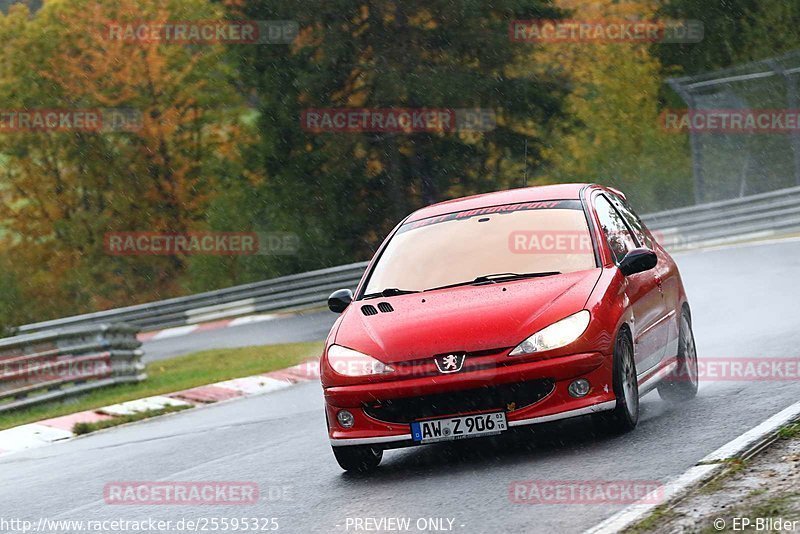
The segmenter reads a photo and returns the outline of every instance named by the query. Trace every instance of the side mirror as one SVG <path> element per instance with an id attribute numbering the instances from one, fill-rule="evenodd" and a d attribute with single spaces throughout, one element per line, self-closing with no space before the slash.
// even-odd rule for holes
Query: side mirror
<path id="1" fill-rule="evenodd" d="M 353 292 L 349 289 L 340 289 L 333 292 L 328 299 L 328 306 L 331 311 L 335 313 L 342 313 L 350 304 L 353 300 Z"/>
<path id="2" fill-rule="evenodd" d="M 623 258 L 619 264 L 619 268 L 623 275 L 627 276 L 649 270 L 657 266 L 658 258 L 655 252 L 646 248 L 636 248 L 628 252 Z"/>

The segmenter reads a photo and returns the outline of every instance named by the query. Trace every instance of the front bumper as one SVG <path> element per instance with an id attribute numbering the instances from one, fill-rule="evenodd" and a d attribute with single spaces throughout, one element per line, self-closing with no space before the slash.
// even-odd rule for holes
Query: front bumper
<path id="1" fill-rule="evenodd" d="M 406 422 L 385 421 L 369 415 L 375 411 L 367 409 L 372 403 L 436 395 L 457 394 L 464 391 L 495 388 L 532 381 L 552 381 L 552 390 L 541 399 L 518 409 L 512 404 L 492 406 L 491 411 L 505 410 L 509 428 L 541 423 L 613 409 L 615 405 L 612 383 L 612 358 L 597 352 L 591 352 L 495 367 L 466 372 L 358 385 L 328 387 L 324 391 L 330 440 L 333 446 L 367 445 L 380 445 L 383 449 L 415 445 L 411 438 L 410 424 Z M 579 398 L 570 397 L 567 387 L 575 378 L 584 378 L 590 381 L 591 389 L 586 396 Z M 342 428 L 337 421 L 337 412 L 345 408 L 353 414 L 355 421 L 351 429 Z M 463 410 L 424 418 L 436 418 L 490 411 L 488 405 L 479 410 Z"/>

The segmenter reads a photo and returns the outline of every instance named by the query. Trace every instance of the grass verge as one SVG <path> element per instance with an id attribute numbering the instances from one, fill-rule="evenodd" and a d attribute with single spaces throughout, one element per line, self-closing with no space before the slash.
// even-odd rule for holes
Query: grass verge
<path id="1" fill-rule="evenodd" d="M 749 532 L 753 530 L 757 520 L 780 520 L 783 525 L 800 521 L 800 429 L 800 422 L 795 421 L 784 426 L 777 431 L 777 440 L 770 440 L 767 447 L 759 447 L 756 452 L 746 460 L 733 458 L 701 463 L 697 465 L 724 464 L 725 469 L 708 482 L 669 503 L 663 504 L 638 523 L 624 530 L 625 534 L 692 532 L 707 534 L 722 531 L 745 530 Z M 744 518 L 754 522 L 736 527 L 735 518 Z M 776 522 L 773 528 L 783 528 Z"/>
<path id="2" fill-rule="evenodd" d="M 148 364 L 147 369 L 148 379 L 136 384 L 122 384 L 92 391 L 66 400 L 49 402 L 10 412 L 0 414 L 0 430 L 49 418 L 56 417 L 150 396 L 169 393 L 221 381 L 282 369 L 319 356 L 322 350 L 322 342 L 311 342 L 237 348 L 208 350 Z"/>
<path id="3" fill-rule="evenodd" d="M 800 438 L 800 423 L 795 422 L 784 426 L 778 431 L 778 437 L 782 439 L 791 439 Z"/>
<path id="4" fill-rule="evenodd" d="M 624 534 L 645 534 L 653 531 L 660 524 L 670 518 L 671 518 L 672 514 L 671 510 L 665 505 L 659 505 L 650 515 L 638 523 L 624 530 Z"/>

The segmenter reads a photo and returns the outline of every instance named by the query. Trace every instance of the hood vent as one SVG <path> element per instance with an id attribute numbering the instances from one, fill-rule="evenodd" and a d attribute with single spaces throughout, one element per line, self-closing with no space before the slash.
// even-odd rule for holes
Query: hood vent
<path id="1" fill-rule="evenodd" d="M 390 303 L 386 302 L 382 302 L 377 305 L 377 306 L 380 311 L 384 313 L 393 312 L 394 310 Z"/>
<path id="2" fill-rule="evenodd" d="M 370 316 L 378 314 L 378 312 L 374 306 L 370 305 L 365 305 L 361 307 L 362 314 L 366 316 Z"/>

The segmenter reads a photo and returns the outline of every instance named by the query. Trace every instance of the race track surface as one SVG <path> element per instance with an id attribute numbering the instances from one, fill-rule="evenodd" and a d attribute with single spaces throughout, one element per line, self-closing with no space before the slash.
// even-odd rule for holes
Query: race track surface
<path id="1" fill-rule="evenodd" d="M 151 340 L 144 342 L 142 347 L 145 352 L 144 361 L 148 362 L 170 358 L 181 355 L 210 349 L 231 348 L 258 345 L 324 340 L 337 316 L 328 310 L 323 311 L 312 311 L 289 315 L 278 315 L 272 320 L 239 325 L 215 330 L 197 331 L 190 334 Z"/>
<path id="2" fill-rule="evenodd" d="M 635 432 L 618 438 L 599 435 L 586 417 L 538 429 L 534 436 L 528 433 L 387 452 L 380 468 L 370 476 L 345 475 L 334 462 L 327 440 L 319 384 L 308 383 L 268 395 L 207 407 L 132 425 L 0 459 L 0 516 L 5 518 L 86 520 L 93 519 L 167 520 L 246 517 L 277 517 L 280 532 L 368 532 L 353 528 L 355 518 L 409 517 L 413 533 L 418 518 L 454 518 L 453 532 L 497 534 L 511 532 L 580 532 L 621 509 L 621 505 L 536 505 L 511 503 L 508 484 L 516 480 L 666 480 L 678 475 L 707 454 L 800 398 L 800 382 L 771 380 L 742 382 L 703 381 L 697 400 L 679 407 L 667 405 L 653 392 L 644 399 L 642 419 Z M 797 305 L 800 298 L 800 242 L 787 242 L 677 254 L 692 307 L 699 358 L 749 357 L 768 358 L 797 357 L 800 335 Z M 256 481 L 263 496 L 258 504 L 245 506 L 109 505 L 103 499 L 103 486 L 114 481 L 196 481 Z M 164 355 L 206 347 L 323 338 L 334 317 L 324 312 L 315 314 L 176 338 L 146 347 Z"/>

